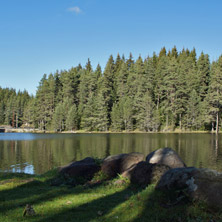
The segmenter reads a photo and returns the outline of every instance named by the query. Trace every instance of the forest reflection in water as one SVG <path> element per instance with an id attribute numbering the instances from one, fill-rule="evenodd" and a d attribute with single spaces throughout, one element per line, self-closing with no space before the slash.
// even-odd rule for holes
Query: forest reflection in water
<path id="1" fill-rule="evenodd" d="M 15 133 L 11 134 L 3 133 L 0 136 L 0 171 L 13 172 L 23 172 L 40 174 L 59 166 L 64 165 L 72 161 L 79 160 L 89 156 L 103 158 L 109 155 L 133 152 L 140 152 L 146 155 L 159 148 L 166 147 L 170 147 L 177 151 L 188 166 L 204 167 L 222 171 L 222 145 L 221 143 L 222 135 L 209 134 L 205 133 L 183 134 L 145 134 L 140 133 L 118 134 L 23 134 Z"/>

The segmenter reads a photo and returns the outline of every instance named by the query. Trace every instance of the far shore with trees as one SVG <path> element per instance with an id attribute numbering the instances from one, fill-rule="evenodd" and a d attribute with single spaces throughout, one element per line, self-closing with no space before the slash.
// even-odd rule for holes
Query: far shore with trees
<path id="1" fill-rule="evenodd" d="M 29 95 L 27 91 L 22 92 L 7 88 L 0 88 L 0 125 L 9 125 L 13 128 L 31 128 L 43 131 L 54 131 L 58 132 L 71 131 L 85 132 L 89 131 L 98 132 L 137 132 L 210 131 L 218 133 L 221 126 L 222 96 L 222 56 L 211 63 L 208 55 L 203 53 L 197 58 L 195 49 L 191 50 L 184 49 L 179 53 L 175 47 L 167 52 L 164 46 L 159 53 L 145 59 L 138 57 L 135 61 L 131 53 L 128 59 L 118 54 L 115 59 L 110 56 L 103 72 L 99 64 L 94 71 L 89 59 L 85 67 L 79 65 L 68 70 L 57 71 L 48 75 L 44 74 L 40 82 L 35 96 Z"/>

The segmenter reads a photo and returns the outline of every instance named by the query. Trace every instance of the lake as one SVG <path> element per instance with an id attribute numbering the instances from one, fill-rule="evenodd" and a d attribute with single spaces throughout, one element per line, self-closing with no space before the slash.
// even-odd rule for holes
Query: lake
<path id="1" fill-rule="evenodd" d="M 141 152 L 146 155 L 159 148 L 166 147 L 170 147 L 177 151 L 178 153 L 188 166 L 204 167 L 222 171 L 222 135 L 217 136 L 209 133 L 201 133 L 165 134 L 162 133 L 158 134 L 137 133 L 121 134 L 122 133 L 114 134 L 60 134 L 43 134 L 21 133 L 0 133 L 0 172 L 23 172 L 33 174 L 41 174 L 56 167 L 67 164 L 72 161 L 79 160 L 89 156 L 103 158 L 109 155 L 133 152 Z"/>

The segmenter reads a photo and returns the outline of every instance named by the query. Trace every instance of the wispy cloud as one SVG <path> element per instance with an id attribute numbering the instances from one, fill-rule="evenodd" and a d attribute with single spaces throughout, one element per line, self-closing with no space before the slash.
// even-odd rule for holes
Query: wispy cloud
<path id="1" fill-rule="evenodd" d="M 71 7 L 67 9 L 67 11 L 72 12 L 76 14 L 79 14 L 83 11 L 77 6 L 73 6 L 75 7 Z"/>

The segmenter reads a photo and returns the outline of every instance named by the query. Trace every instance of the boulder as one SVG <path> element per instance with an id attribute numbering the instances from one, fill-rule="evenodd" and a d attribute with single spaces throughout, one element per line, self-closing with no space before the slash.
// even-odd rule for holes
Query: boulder
<path id="1" fill-rule="evenodd" d="M 186 168 L 179 168 L 171 169 L 164 174 L 159 181 L 155 189 L 166 191 L 170 191 L 171 190 L 176 191 L 180 190 L 192 200 L 195 200 L 205 202 L 210 209 L 220 210 L 222 205 L 222 173 L 219 173 L 216 171 L 208 169 L 200 169 L 192 167 Z"/>
<path id="2" fill-rule="evenodd" d="M 101 171 L 107 175 L 109 177 L 115 177 L 119 172 L 120 174 L 120 167 L 121 159 L 126 155 L 128 154 L 117 154 L 119 155 L 115 155 L 109 156 L 103 160 L 103 162 L 101 166 Z"/>
<path id="3" fill-rule="evenodd" d="M 122 176 L 127 178 L 130 179 L 131 179 L 132 175 L 133 172 L 135 168 L 139 163 L 144 162 L 142 161 L 138 163 L 133 165 L 129 168 L 120 174 L 122 175 Z"/>
<path id="4" fill-rule="evenodd" d="M 163 191 L 172 190 L 179 190 L 188 189 L 191 191 L 197 189 L 194 187 L 196 187 L 195 185 L 191 186 L 191 179 L 198 171 L 198 169 L 194 167 L 189 167 L 185 168 L 177 168 L 171 169 L 164 174 L 159 181 L 156 187 L 156 189 L 163 190 Z"/>
<path id="5" fill-rule="evenodd" d="M 170 148 L 166 147 L 168 148 L 162 148 L 152 152 L 151 153 L 147 155 L 146 160 L 149 163 L 155 164 L 154 163 L 167 165 L 168 166 L 171 168 L 187 167 L 186 166 L 186 165 L 176 152 Z"/>
<path id="6" fill-rule="evenodd" d="M 102 172 L 103 172 L 109 176 L 110 177 L 114 177 L 118 175 L 116 174 L 121 174 L 129 169 L 134 165 L 143 160 L 144 160 L 144 155 L 141 153 L 131 153 L 127 154 L 123 154 L 113 155 L 106 158 L 104 160 L 101 167 Z"/>
<path id="7" fill-rule="evenodd" d="M 136 152 L 132 152 L 134 153 L 130 153 L 122 157 L 120 164 L 120 173 L 122 173 L 126 171 L 134 166 L 138 163 L 144 160 L 145 157 L 144 154 Z"/>
<path id="8" fill-rule="evenodd" d="M 91 179 L 94 175 L 94 174 L 100 170 L 100 166 L 97 165 L 99 164 L 96 164 L 94 159 L 90 157 L 88 157 L 84 159 L 79 161 L 73 162 L 67 165 L 60 168 L 59 172 L 64 175 L 68 175 L 70 177 L 83 177 L 89 179 Z"/>
<path id="9" fill-rule="evenodd" d="M 143 162 L 139 162 L 129 173 L 128 171 L 128 177 L 132 183 L 143 186 L 146 186 L 152 183 L 156 183 L 161 177 L 164 173 L 170 169 L 168 166 L 160 164 L 151 164 L 144 161 L 141 161 Z"/>

